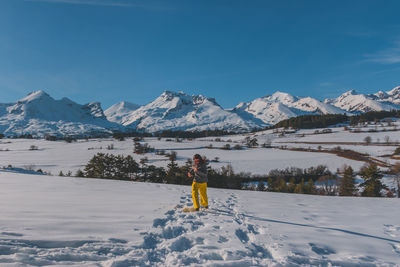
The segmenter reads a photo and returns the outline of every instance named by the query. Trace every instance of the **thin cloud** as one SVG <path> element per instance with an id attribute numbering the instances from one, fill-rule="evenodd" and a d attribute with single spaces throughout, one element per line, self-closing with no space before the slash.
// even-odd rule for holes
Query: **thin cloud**
<path id="1" fill-rule="evenodd" d="M 379 75 L 385 73 L 391 72 L 395 72 L 396 71 L 397 73 L 400 69 L 400 67 L 394 67 L 396 68 L 391 68 L 378 71 L 372 72 L 373 75 Z"/>
<path id="2" fill-rule="evenodd" d="M 365 55 L 366 61 L 384 64 L 391 64 L 400 63 L 400 40 L 398 40 L 393 43 L 393 46 L 377 52 L 374 54 L 369 54 Z"/>
<path id="3" fill-rule="evenodd" d="M 128 1 L 121 1 L 101 0 L 24 0 L 27 2 L 42 2 L 46 3 L 63 4 L 82 5 L 103 6 L 126 7 L 138 7 L 139 5 L 132 3 Z"/>

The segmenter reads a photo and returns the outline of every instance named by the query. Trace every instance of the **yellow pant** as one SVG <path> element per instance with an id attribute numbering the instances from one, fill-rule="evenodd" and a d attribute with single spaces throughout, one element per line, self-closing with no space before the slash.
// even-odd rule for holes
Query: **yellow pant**
<path id="1" fill-rule="evenodd" d="M 199 192 L 200 190 L 201 206 L 205 207 L 208 206 L 207 187 L 207 183 L 201 183 L 193 182 L 192 185 L 192 195 L 194 206 L 196 209 L 200 207 L 199 198 Z"/>

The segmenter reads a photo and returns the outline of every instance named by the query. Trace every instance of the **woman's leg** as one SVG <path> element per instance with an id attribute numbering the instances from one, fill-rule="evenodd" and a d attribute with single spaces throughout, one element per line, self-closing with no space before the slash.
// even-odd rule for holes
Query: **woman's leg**
<path id="1" fill-rule="evenodd" d="M 192 185 L 192 197 L 195 210 L 196 209 L 200 208 L 199 197 L 199 192 L 198 192 L 199 190 L 198 186 L 199 184 L 195 182 L 193 182 Z"/>
<path id="2" fill-rule="evenodd" d="M 202 184 L 197 184 L 199 185 L 200 193 L 201 202 L 201 206 L 206 207 L 208 207 L 208 203 L 207 190 L 207 183 L 200 183 Z"/>

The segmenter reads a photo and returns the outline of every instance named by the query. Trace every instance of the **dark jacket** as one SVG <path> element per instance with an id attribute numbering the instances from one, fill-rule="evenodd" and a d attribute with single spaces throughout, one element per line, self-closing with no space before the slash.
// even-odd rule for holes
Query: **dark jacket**
<path id="1" fill-rule="evenodd" d="M 193 163 L 192 167 L 191 171 L 190 171 L 193 177 L 193 181 L 199 183 L 207 183 L 208 181 L 207 172 L 207 168 L 206 164 L 199 164 L 197 167 L 198 168 L 197 173 L 194 169 L 196 166 Z"/>

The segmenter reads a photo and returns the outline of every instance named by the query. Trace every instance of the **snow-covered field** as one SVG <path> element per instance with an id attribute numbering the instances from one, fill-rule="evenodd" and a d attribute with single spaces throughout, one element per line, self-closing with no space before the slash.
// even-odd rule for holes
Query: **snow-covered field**
<path id="1" fill-rule="evenodd" d="M 178 164 L 182 165 L 196 153 L 204 155 L 211 160 L 219 157 L 219 162 L 210 162 L 212 167 L 217 168 L 231 164 L 235 172 L 250 172 L 254 174 L 266 174 L 273 169 L 283 169 L 289 167 L 306 168 L 319 165 L 325 165 L 333 172 L 345 164 L 350 165 L 357 171 L 365 162 L 339 157 L 333 154 L 310 152 L 300 152 L 267 148 L 245 148 L 241 150 L 227 150 L 217 149 L 229 144 L 232 148 L 236 145 L 245 146 L 244 141 L 247 136 L 255 137 L 260 145 L 268 141 L 275 147 L 281 146 L 311 148 L 315 149 L 320 145 L 324 150 L 339 146 L 345 149 L 349 149 L 368 154 L 373 157 L 385 162 L 393 164 L 399 161 L 389 157 L 399 145 L 386 145 L 385 139 L 395 142 L 400 140 L 400 131 L 356 133 L 344 131 L 342 127 L 332 128 L 333 133 L 312 135 L 315 130 L 300 130 L 299 132 L 282 136 L 270 130 L 253 134 L 235 135 L 229 136 L 200 138 L 192 140 L 185 139 L 181 142 L 169 141 L 165 137 L 160 140 L 156 138 L 146 138 L 141 143 L 147 143 L 156 150 L 176 151 L 178 156 Z M 0 166 L 6 166 L 10 165 L 23 168 L 39 169 L 56 175 L 61 171 L 74 173 L 79 169 L 83 169 L 92 156 L 99 152 L 126 155 L 132 155 L 137 162 L 144 157 L 148 158 L 150 164 L 166 167 L 169 158 L 153 153 L 148 153 L 144 155 L 133 154 L 133 143 L 132 138 L 128 138 L 124 141 L 119 141 L 110 138 L 102 139 L 78 140 L 78 142 L 68 143 L 61 141 L 50 141 L 34 139 L 0 139 Z M 380 145 L 372 144 L 367 146 L 363 144 L 365 136 L 370 136 L 373 142 L 379 140 Z M 36 146 L 38 150 L 30 150 L 31 146 Z M 113 144 L 113 150 L 106 149 Z M 207 149 L 210 144 L 215 149 Z M 354 142 L 363 143 L 357 146 Z M 398 127 L 400 126 L 400 122 L 396 122 Z M 216 141 L 219 137 L 220 141 Z M 309 144 L 313 142 L 317 144 Z"/>
<path id="2" fill-rule="evenodd" d="M 47 265 L 106 266 L 297 266 L 398 266 L 400 262 L 400 216 L 398 211 L 399 199 L 389 199 L 315 196 L 247 191 L 209 189 L 211 211 L 195 213 L 182 213 L 180 207 L 191 205 L 190 187 L 184 186 L 105 180 L 18 174 L 0 171 L 0 266 L 43 266 Z"/>
<path id="3" fill-rule="evenodd" d="M 195 213 L 182 213 L 180 208 L 191 205 L 191 187 L 171 185 L 37 175 L 32 175 L 21 169 L 0 169 L 0 266 L 42 266 L 46 265 L 109 266 L 283 266 L 400 266 L 400 216 L 398 212 L 399 199 L 357 198 L 332 197 L 215 189 L 209 189 L 211 211 Z M 312 152 L 297 152 L 272 148 L 245 148 L 241 150 L 228 150 L 214 149 L 226 145 L 243 145 L 247 136 L 257 138 L 259 145 L 269 141 L 274 146 L 331 148 L 337 145 L 328 142 L 342 142 L 341 147 L 364 153 L 393 164 L 399 160 L 386 157 L 394 153 L 397 145 L 384 145 L 385 135 L 394 141 L 400 139 L 397 132 L 351 133 L 338 126 L 331 134 L 308 135 L 315 130 L 302 130 L 296 133 L 280 136 L 271 130 L 252 134 L 202 138 L 177 142 L 168 139 L 146 138 L 143 142 L 158 150 L 178 152 L 178 164 L 183 164 L 197 152 L 212 160 L 218 156 L 219 162 L 210 163 L 215 168 L 231 164 L 236 172 L 243 171 L 255 174 L 267 174 L 270 170 L 291 167 L 305 168 L 322 164 L 334 171 L 346 164 L 358 170 L 365 162 L 346 159 L 332 154 Z M 150 164 L 165 167 L 168 163 L 167 157 L 150 153 L 143 155 L 133 154 L 133 142 L 131 138 L 121 141 L 110 139 L 79 140 L 71 143 L 30 139 L 0 139 L 0 165 L 35 170 L 39 169 L 57 175 L 60 171 L 73 173 L 84 166 L 97 152 L 130 155 L 137 160 L 147 156 Z M 374 141 L 379 138 L 382 144 L 359 145 L 368 134 Z M 326 144 L 309 144 L 309 142 L 326 142 Z M 205 148 L 212 143 L 213 149 Z M 113 150 L 107 149 L 112 144 Z"/>
<path id="4" fill-rule="evenodd" d="M 167 157 L 150 153 L 143 155 L 133 154 L 133 141 L 130 139 L 120 142 L 113 139 L 102 139 L 86 141 L 82 140 L 69 144 L 62 141 L 55 142 L 42 140 L 20 139 L 4 139 L 0 144 L 0 166 L 7 166 L 10 164 L 16 167 L 26 167 L 35 169 L 41 169 L 56 175 L 61 171 L 65 172 L 70 171 L 74 173 L 79 169 L 83 169 L 91 157 L 97 153 L 111 153 L 115 154 L 132 155 L 138 162 L 141 158 L 148 157 L 149 163 L 158 166 L 166 166 L 169 162 Z M 144 142 L 157 149 L 162 149 L 167 152 L 176 151 L 178 156 L 178 164 L 182 165 L 196 153 L 204 155 L 209 159 L 213 159 L 219 156 L 219 163 L 211 163 L 212 166 L 217 168 L 231 164 L 236 172 L 240 171 L 249 172 L 256 174 L 267 174 L 270 170 L 280 168 L 280 169 L 292 166 L 303 168 L 320 165 L 318 164 L 326 165 L 333 171 L 345 164 L 350 164 L 357 169 L 363 165 L 363 162 L 354 161 L 338 157 L 332 154 L 320 153 L 285 151 L 277 149 L 271 149 L 261 148 L 237 150 L 206 149 L 205 147 L 212 143 L 214 147 L 221 147 L 227 143 L 223 142 L 195 141 L 184 141 L 180 143 L 163 141 L 159 141 L 155 138 L 146 138 Z M 107 150 L 107 146 L 114 144 L 114 150 Z M 36 146 L 39 150 L 29 150 L 32 145 Z M 236 143 L 231 143 L 232 147 Z"/>

